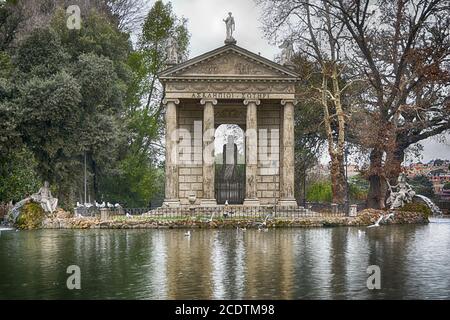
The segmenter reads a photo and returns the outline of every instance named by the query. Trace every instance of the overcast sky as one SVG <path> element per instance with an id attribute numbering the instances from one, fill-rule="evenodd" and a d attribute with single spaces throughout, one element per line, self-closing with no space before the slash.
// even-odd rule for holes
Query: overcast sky
<path id="1" fill-rule="evenodd" d="M 233 35 L 236 40 L 238 45 L 253 52 L 258 53 L 267 58 L 273 60 L 280 50 L 274 45 L 270 45 L 268 40 L 264 39 L 259 20 L 260 15 L 260 11 L 252 0 L 172 0 L 173 9 L 177 16 L 183 16 L 188 19 L 188 28 L 191 34 L 190 51 L 190 58 L 194 57 L 224 45 L 226 31 L 225 24 L 222 19 L 226 18 L 228 12 L 232 12 L 235 18 L 236 30 Z M 450 159 L 450 135 L 447 135 L 447 143 L 440 143 L 434 138 L 430 138 L 423 142 L 424 148 L 423 157 L 422 161 L 427 162 L 432 159 L 439 158 Z"/>

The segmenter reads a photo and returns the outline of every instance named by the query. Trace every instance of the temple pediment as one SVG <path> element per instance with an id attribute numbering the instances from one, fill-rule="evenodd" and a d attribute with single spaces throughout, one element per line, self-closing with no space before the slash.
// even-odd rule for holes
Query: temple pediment
<path id="1" fill-rule="evenodd" d="M 225 80 L 229 79 L 254 80 L 269 80 L 294 81 L 298 79 L 298 74 L 284 66 L 280 65 L 240 47 L 235 45 L 227 45 L 172 67 L 164 71 L 160 74 L 160 78 L 163 82 L 169 80 L 194 79 L 198 80 L 205 79 L 216 79 Z"/>

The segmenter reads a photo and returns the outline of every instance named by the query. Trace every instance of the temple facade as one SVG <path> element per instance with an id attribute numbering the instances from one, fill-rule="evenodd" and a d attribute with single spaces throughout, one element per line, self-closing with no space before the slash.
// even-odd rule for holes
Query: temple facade
<path id="1" fill-rule="evenodd" d="M 247 206 L 272 205 L 287 207 L 297 206 L 294 196 L 294 120 L 295 86 L 300 76 L 291 69 L 262 57 L 232 43 L 228 43 L 223 46 L 187 61 L 173 65 L 160 74 L 160 79 L 165 87 L 166 159 L 165 207 L 177 207 L 185 205 L 194 205 L 207 207 L 219 205 L 225 202 Z M 220 124 L 236 124 L 245 132 L 245 164 L 235 170 L 240 174 L 223 175 L 217 163 L 214 151 L 215 131 Z"/>

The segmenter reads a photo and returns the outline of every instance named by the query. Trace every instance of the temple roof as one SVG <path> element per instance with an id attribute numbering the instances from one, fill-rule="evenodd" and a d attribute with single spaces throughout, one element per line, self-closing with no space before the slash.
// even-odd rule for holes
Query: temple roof
<path id="1" fill-rule="evenodd" d="M 286 67 L 245 49 L 234 44 L 228 44 L 168 68 L 160 73 L 159 76 L 162 82 L 173 80 L 183 80 L 240 81 L 286 81 L 293 82 L 299 80 L 299 74 L 292 70 Z"/>

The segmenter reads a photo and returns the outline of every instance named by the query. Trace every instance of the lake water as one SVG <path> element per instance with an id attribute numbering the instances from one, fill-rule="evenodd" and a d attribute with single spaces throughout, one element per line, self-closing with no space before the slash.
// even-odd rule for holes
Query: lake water
<path id="1" fill-rule="evenodd" d="M 129 299 L 384 299 L 450 299 L 450 220 L 441 220 L 428 225 L 400 226 L 384 226 L 372 229 L 353 227 L 297 229 L 272 229 L 267 232 L 226 230 L 193 230 L 191 237 L 184 236 L 185 230 L 78 230 L 4 231 L 0 233 L 0 299 L 101 299 L 106 298 Z M 68 265 L 79 265 L 81 272 L 81 290 L 68 290 L 66 286 Z M 366 286 L 368 275 L 366 270 L 369 265 L 378 265 L 381 270 L 381 290 L 368 290 Z"/>

